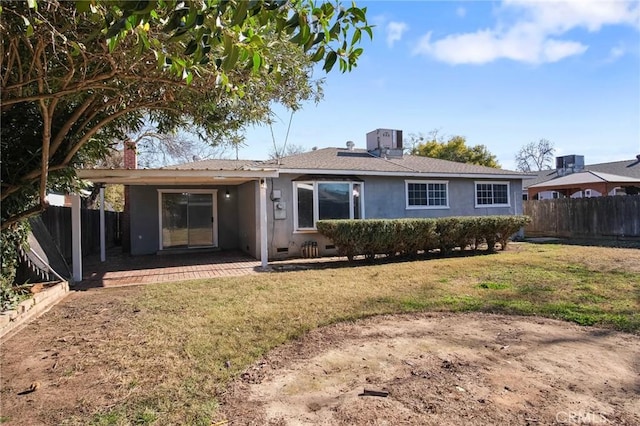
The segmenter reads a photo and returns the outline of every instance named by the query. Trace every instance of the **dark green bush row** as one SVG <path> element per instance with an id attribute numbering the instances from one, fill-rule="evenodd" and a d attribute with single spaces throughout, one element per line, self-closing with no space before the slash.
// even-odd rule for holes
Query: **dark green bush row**
<path id="1" fill-rule="evenodd" d="M 379 219 L 357 220 L 322 220 L 317 222 L 317 228 L 319 232 L 333 241 L 341 255 L 346 255 L 350 260 L 356 255 L 364 255 L 371 258 L 378 254 L 386 254 L 390 255 L 415 253 L 421 250 L 439 249 L 443 252 L 447 252 L 457 247 L 464 249 L 468 246 L 476 250 L 479 244 L 486 243 L 489 251 L 494 251 L 496 242 L 500 243 L 502 249 L 506 248 L 509 238 L 530 221 L 528 216 L 482 216 L 480 217 L 450 217 L 427 219 Z"/>

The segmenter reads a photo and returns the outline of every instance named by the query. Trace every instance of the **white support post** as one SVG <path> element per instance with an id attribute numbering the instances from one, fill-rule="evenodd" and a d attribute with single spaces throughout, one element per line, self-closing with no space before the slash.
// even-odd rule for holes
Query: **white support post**
<path id="1" fill-rule="evenodd" d="M 267 189 L 266 178 L 260 178 L 259 185 L 259 199 L 260 211 L 259 215 L 260 227 L 260 256 L 262 268 L 267 268 L 268 264 L 267 231 Z"/>
<path id="2" fill-rule="evenodd" d="M 72 234 L 72 258 L 73 280 L 79 283 L 82 279 L 82 249 L 81 226 L 81 200 L 79 195 L 73 194 L 71 198 Z"/>
<path id="3" fill-rule="evenodd" d="M 100 256 L 101 262 L 106 262 L 106 235 L 105 221 L 104 198 L 104 194 L 105 190 L 103 185 L 100 188 Z"/>

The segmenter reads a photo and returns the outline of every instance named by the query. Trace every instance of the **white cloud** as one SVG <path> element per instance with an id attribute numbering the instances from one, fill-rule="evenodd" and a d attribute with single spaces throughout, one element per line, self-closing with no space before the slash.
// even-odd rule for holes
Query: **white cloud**
<path id="1" fill-rule="evenodd" d="M 547 39 L 544 43 L 541 53 L 542 62 L 556 62 L 564 58 L 584 53 L 589 47 L 578 42 L 570 41 L 564 41 L 551 39 Z"/>
<path id="2" fill-rule="evenodd" d="M 417 53 L 429 55 L 440 61 L 452 64 L 483 64 L 502 58 L 522 62 L 535 64 L 547 62 L 556 62 L 569 56 L 580 54 L 587 50 L 587 46 L 577 42 L 557 40 L 543 37 L 519 27 L 515 27 L 508 32 L 503 34 L 493 30 L 482 30 L 475 33 L 471 33 L 448 36 L 435 42 L 431 42 L 431 32 L 421 39 L 416 49 Z"/>
<path id="3" fill-rule="evenodd" d="M 377 14 L 379 15 L 375 15 L 370 18 L 371 23 L 377 27 L 383 27 L 387 21 L 388 20 L 388 16 L 384 14 Z"/>
<path id="4" fill-rule="evenodd" d="M 623 56 L 627 53 L 627 51 L 623 45 L 619 44 L 610 49 L 609 56 L 607 60 L 607 61 L 612 62 Z"/>
<path id="5" fill-rule="evenodd" d="M 520 16 L 511 22 L 498 22 L 493 28 L 481 29 L 475 32 L 448 35 L 436 40 L 432 40 L 432 32 L 428 33 L 420 39 L 414 50 L 414 54 L 426 55 L 448 64 L 484 64 L 500 59 L 505 59 L 534 64 L 556 62 L 568 57 L 583 54 L 589 47 L 575 40 L 561 39 L 563 35 L 576 28 L 583 28 L 593 33 L 608 25 L 627 25 L 635 27 L 640 31 L 640 3 L 636 2 L 577 0 L 561 2 L 551 2 L 536 0 L 505 0 L 499 11 L 503 15 Z"/>
<path id="6" fill-rule="evenodd" d="M 553 31 L 565 32 L 581 26 L 589 31 L 597 31 L 606 25 L 617 25 L 624 24 L 640 27 L 640 3 L 616 0 L 612 1 L 592 0 L 571 0 L 560 2 L 555 2 L 535 0 L 504 0 L 504 6 L 509 7 L 520 8 L 530 15 L 531 20 L 539 24 L 543 28 Z"/>
<path id="7" fill-rule="evenodd" d="M 391 21 L 386 26 L 386 32 L 387 36 L 386 40 L 389 47 L 393 47 L 394 43 L 401 40 L 403 35 L 409 28 L 407 24 L 403 22 L 399 22 Z"/>

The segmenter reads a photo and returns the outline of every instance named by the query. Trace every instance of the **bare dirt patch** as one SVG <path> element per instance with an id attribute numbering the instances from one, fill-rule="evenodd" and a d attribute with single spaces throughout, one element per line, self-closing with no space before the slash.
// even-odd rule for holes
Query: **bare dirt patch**
<path id="1" fill-rule="evenodd" d="M 365 424 L 369 425 L 404 424 L 414 425 L 559 424 L 599 424 L 640 425 L 640 340 L 638 336 L 535 317 L 516 317 L 473 313 L 469 314 L 439 314 L 388 316 L 332 326 L 313 331 L 302 339 L 273 351 L 263 360 L 251 367 L 230 388 L 222 407 L 232 424 L 310 425 L 325 424 L 338 425 Z M 365 390 L 388 392 L 388 396 L 363 396 Z"/>
<path id="2" fill-rule="evenodd" d="M 74 421 L 75 416 L 87 418 L 97 407 L 110 407 L 128 397 L 117 373 L 113 371 L 110 353 L 117 353 L 122 348 L 112 343 L 123 341 L 121 345 L 132 344 L 127 342 L 128 324 L 136 314 L 126 302 L 131 295 L 139 292 L 139 288 L 123 288 L 119 289 L 71 293 L 48 313 L 29 324 L 16 335 L 2 341 L 0 348 L 1 362 L 0 423 L 12 425 L 30 425 L 86 424 L 86 421 Z"/>

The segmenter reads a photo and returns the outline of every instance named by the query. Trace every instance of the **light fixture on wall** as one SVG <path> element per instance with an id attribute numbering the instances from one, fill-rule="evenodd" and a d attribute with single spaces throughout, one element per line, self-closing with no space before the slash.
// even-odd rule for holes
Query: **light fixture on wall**
<path id="1" fill-rule="evenodd" d="M 230 193 L 228 189 L 229 188 L 226 188 L 225 197 L 227 199 L 231 198 L 230 197 Z"/>

